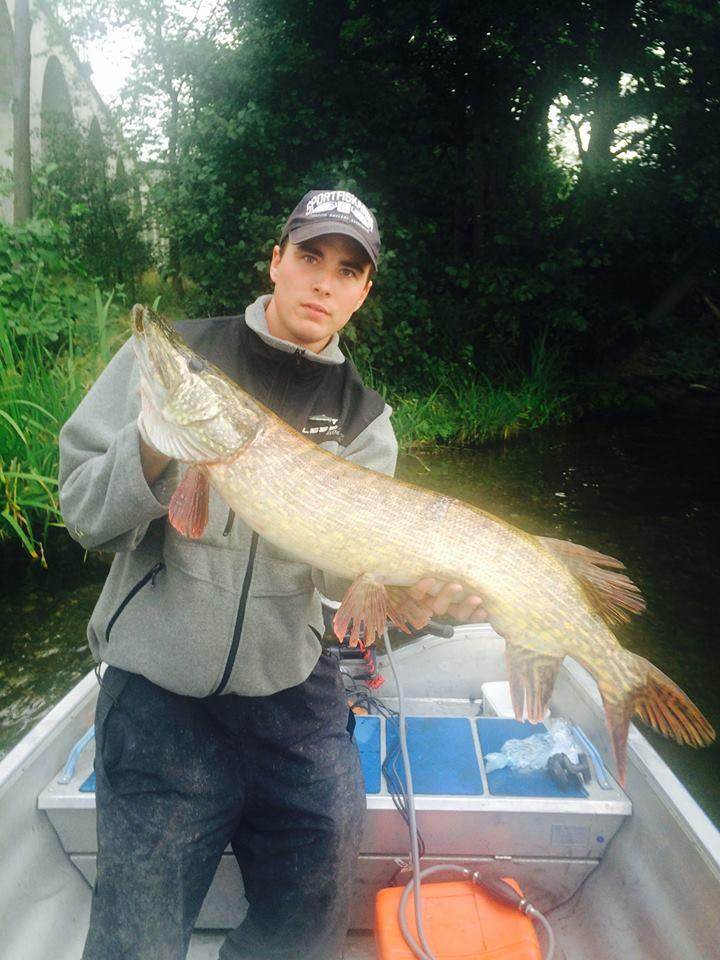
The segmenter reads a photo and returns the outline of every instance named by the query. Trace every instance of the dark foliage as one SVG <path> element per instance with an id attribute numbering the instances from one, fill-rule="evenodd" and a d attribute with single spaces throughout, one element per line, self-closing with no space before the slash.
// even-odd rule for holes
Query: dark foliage
<path id="1" fill-rule="evenodd" d="M 140 197 L 141 179 L 136 171 L 129 171 L 120 156 L 110 157 L 97 122 L 85 130 L 61 116 L 51 114 L 44 122 L 44 161 L 34 176 L 35 208 L 37 215 L 64 226 L 67 232 L 70 248 L 89 274 L 109 286 L 124 286 L 132 300 L 139 275 L 150 265 L 150 249 L 144 237 L 146 225 L 142 214 Z"/>
<path id="2" fill-rule="evenodd" d="M 609 378 L 655 351 L 716 328 L 717 258 L 720 246 L 720 59 L 720 16 L 708 0 L 560 0 L 551 4 L 420 0 L 228 0 L 221 31 L 196 33 L 159 0 L 95 0 L 98 16 L 131 24 L 146 40 L 126 91 L 140 142 L 155 144 L 154 203 L 169 275 L 193 280 L 193 308 L 204 312 L 235 311 L 268 286 L 267 263 L 282 221 L 302 193 L 311 186 L 354 189 L 376 210 L 384 238 L 384 251 L 374 292 L 348 335 L 356 350 L 369 356 L 379 377 L 419 390 L 438 362 L 470 362 L 491 376 L 501 362 L 527 367 L 539 340 L 582 378 Z M 714 334 L 702 365 L 675 371 L 687 379 L 719 379 Z M 158 112 L 155 127 L 141 119 L 152 91 Z M 157 149 L 159 127 L 166 145 Z"/>

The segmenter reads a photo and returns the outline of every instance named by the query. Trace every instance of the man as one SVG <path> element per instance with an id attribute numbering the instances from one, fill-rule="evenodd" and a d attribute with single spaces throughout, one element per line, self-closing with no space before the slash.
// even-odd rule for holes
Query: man
<path id="1" fill-rule="evenodd" d="M 225 960 L 337 960 L 342 951 L 365 805 L 357 751 L 347 731 L 347 706 L 335 659 L 321 653 L 322 615 L 316 588 L 336 596 L 343 586 L 268 543 L 234 517 L 212 491 L 207 528 L 197 542 L 183 539 L 166 521 L 168 502 L 183 469 L 145 439 L 138 390 L 138 375 L 130 343 L 123 346 L 61 432 L 60 503 L 70 533 L 86 547 L 116 554 L 87 631 L 95 660 L 107 662 L 96 713 L 98 872 L 84 960 L 180 960 L 186 953 L 192 929 L 224 848 L 230 843 L 242 871 L 249 907 L 245 921 L 229 935 L 219 955 Z M 188 343 L 305 435 L 343 457 L 390 475 L 394 470 L 397 448 L 385 402 L 365 386 L 338 347 L 338 334 L 369 294 L 381 244 L 375 217 L 359 199 L 344 191 L 310 191 L 289 217 L 269 267 L 275 291 L 249 305 L 244 316 L 192 321 L 180 326 Z M 410 589 L 414 599 L 431 613 L 450 612 L 462 619 L 484 619 L 480 599 L 462 595 L 462 586 L 427 580 Z"/>

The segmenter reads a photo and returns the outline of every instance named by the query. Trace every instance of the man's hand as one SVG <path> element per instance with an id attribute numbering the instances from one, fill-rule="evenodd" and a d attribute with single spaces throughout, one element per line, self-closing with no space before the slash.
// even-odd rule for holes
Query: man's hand
<path id="1" fill-rule="evenodd" d="M 167 467 L 171 460 L 143 439 L 141 434 L 139 440 L 140 457 L 142 470 L 148 486 L 152 486 L 159 478 Z"/>
<path id="2" fill-rule="evenodd" d="M 406 589 L 408 593 L 423 608 L 428 612 L 430 618 L 447 614 L 462 623 L 478 623 L 488 621 L 488 616 L 481 597 L 471 594 L 459 583 L 448 582 L 426 577 Z"/>

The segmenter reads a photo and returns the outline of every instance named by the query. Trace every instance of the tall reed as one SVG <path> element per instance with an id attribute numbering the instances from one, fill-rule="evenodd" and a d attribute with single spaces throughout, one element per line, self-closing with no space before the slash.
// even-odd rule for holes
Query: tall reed
<path id="1" fill-rule="evenodd" d="M 95 317 L 89 316 L 83 324 L 69 319 L 63 346 L 50 348 L 40 333 L 31 332 L 20 334 L 0 315 L 0 540 L 16 537 L 31 556 L 45 564 L 43 541 L 50 526 L 63 526 L 57 499 L 58 443 L 59 430 L 81 400 L 86 388 L 112 353 L 117 334 L 113 335 L 110 313 L 112 297 L 104 299 L 98 293 Z"/>
<path id="2" fill-rule="evenodd" d="M 408 449 L 440 443 L 465 446 L 477 445 L 495 437 L 507 438 L 523 430 L 561 422 L 570 416 L 572 401 L 572 386 L 563 375 L 559 358 L 547 345 L 545 337 L 541 337 L 535 342 L 528 369 L 510 368 L 500 365 L 492 378 L 467 364 L 438 363 L 435 381 L 427 385 L 429 392 L 396 391 L 386 387 L 380 391 L 393 408 L 393 424 L 401 448 Z M 371 366 L 365 363 L 362 373 L 366 382 L 378 389 Z"/>

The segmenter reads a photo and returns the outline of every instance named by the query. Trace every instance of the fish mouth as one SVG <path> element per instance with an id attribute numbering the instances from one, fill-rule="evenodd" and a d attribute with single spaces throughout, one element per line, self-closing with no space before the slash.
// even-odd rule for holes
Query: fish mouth
<path id="1" fill-rule="evenodd" d="M 261 425 L 261 413 L 249 397 L 243 402 L 238 400 L 235 392 L 239 389 L 218 369 L 195 353 L 170 324 L 145 305 L 136 305 L 132 310 L 133 345 L 139 374 L 143 423 L 151 443 L 167 456 L 180 461 L 218 463 L 232 459 L 255 435 Z"/>
<path id="2" fill-rule="evenodd" d="M 135 304 L 132 309 L 131 314 L 132 325 L 135 332 L 141 336 L 143 336 L 145 332 L 144 321 L 144 307 L 139 304 Z"/>
<path id="3" fill-rule="evenodd" d="M 175 356 L 178 340 L 174 330 L 161 318 L 144 305 L 137 304 L 132 309 L 131 317 L 134 336 L 133 341 L 135 352 L 142 377 L 148 386 L 161 387 L 164 391 L 171 392 L 179 380 L 178 360 Z"/>

